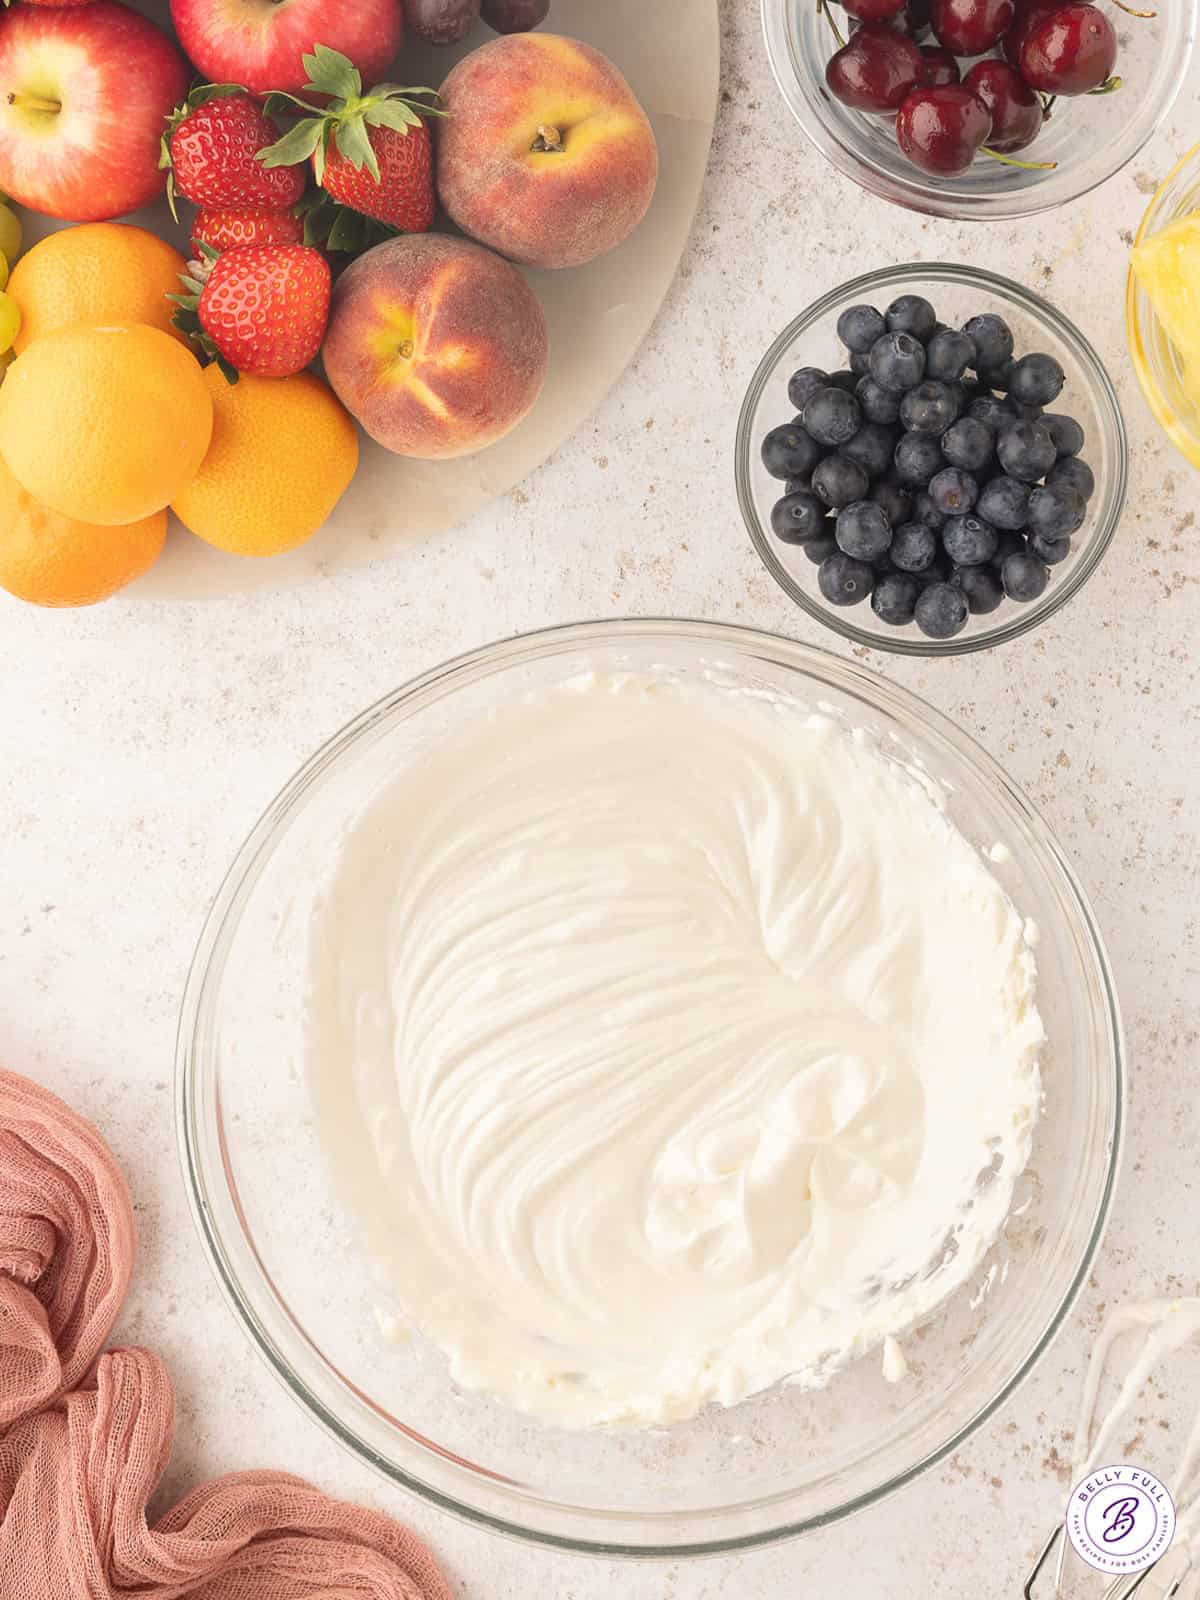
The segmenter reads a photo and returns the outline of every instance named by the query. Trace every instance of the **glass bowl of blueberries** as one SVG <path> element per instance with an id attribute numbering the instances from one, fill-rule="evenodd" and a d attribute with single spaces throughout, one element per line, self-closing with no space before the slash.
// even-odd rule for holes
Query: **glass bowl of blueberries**
<path id="1" fill-rule="evenodd" d="M 931 215 L 992 220 L 1030 215 L 1069 203 L 1107 180 L 1133 158 L 1164 120 L 1189 74 L 1200 14 L 1198 0 L 868 0 L 761 0 L 768 57 L 785 101 L 809 140 L 834 166 L 874 194 Z"/>
<path id="2" fill-rule="evenodd" d="M 1126 498 L 1129 447 L 1116 393 L 1100 358 L 1081 332 L 1048 302 L 1014 282 L 981 270 L 952 264 L 909 264 L 871 273 L 827 293 L 784 329 L 760 362 L 741 409 L 735 453 L 738 497 L 752 541 L 768 571 L 795 602 L 822 623 L 857 644 L 915 656 L 962 653 L 1002 644 L 1038 626 L 1076 595 L 1099 565 L 1116 530 Z"/>

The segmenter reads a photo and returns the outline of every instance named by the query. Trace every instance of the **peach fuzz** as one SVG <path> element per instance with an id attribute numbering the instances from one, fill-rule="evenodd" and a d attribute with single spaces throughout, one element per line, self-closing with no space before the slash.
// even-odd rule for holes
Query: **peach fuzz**
<path id="1" fill-rule="evenodd" d="M 462 239 L 434 235 L 399 236 L 373 247 L 350 265 L 336 284 L 323 352 L 326 375 L 339 398 L 375 440 L 397 454 L 426 459 L 450 458 L 479 451 L 508 433 L 524 418 L 540 394 L 548 364 L 548 338 L 541 306 L 517 270 L 494 253 Z"/>
<path id="2" fill-rule="evenodd" d="M 578 41 L 549 33 L 504 36 L 476 50 L 453 69 L 441 90 L 447 115 L 438 125 L 438 193 L 447 212 L 462 230 L 514 260 L 539 267 L 562 268 L 581 265 L 615 248 L 638 226 L 649 208 L 658 178 L 658 149 L 649 121 L 619 70 L 600 52 Z"/>

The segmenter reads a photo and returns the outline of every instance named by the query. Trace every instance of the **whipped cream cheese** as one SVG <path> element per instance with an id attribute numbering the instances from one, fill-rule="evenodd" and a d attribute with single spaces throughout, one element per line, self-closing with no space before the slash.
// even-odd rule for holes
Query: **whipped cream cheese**
<path id="1" fill-rule="evenodd" d="M 357 1196 L 371 1195 L 365 1228 L 405 1316 L 446 1352 L 455 1381 L 560 1423 L 648 1425 L 690 1417 L 711 1401 L 730 1405 L 781 1380 L 817 1387 L 841 1364 L 902 1333 L 971 1275 L 1001 1227 L 1029 1152 L 1040 1096 L 1034 960 L 1019 916 L 978 851 L 947 821 L 927 776 L 911 775 L 832 719 L 770 696 L 637 675 L 580 678 L 515 702 L 432 747 L 349 827 L 311 931 L 310 1070 L 329 1147 Z"/>

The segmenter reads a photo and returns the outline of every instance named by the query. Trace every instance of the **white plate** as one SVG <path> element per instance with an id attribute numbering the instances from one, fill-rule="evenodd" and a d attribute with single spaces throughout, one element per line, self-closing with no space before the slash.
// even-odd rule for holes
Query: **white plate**
<path id="1" fill-rule="evenodd" d="M 365 438 L 357 477 L 325 527 L 306 546 L 269 560 L 250 560 L 220 553 L 174 525 L 163 559 L 129 594 L 151 599 L 213 596 L 294 584 L 377 559 L 404 545 L 455 527 L 524 478 L 579 428 L 622 374 L 648 330 L 671 285 L 697 209 L 716 115 L 719 68 L 718 0 L 554 0 L 548 28 L 583 39 L 604 51 L 621 68 L 652 119 L 661 154 L 660 181 L 651 211 L 635 235 L 615 252 L 570 272 L 527 272 L 547 314 L 552 350 L 548 382 L 531 415 L 508 437 L 477 456 L 442 462 L 418 462 L 395 456 Z M 459 56 L 496 36 L 481 24 L 463 46 L 449 51 L 405 45 L 403 81 L 438 86 Z M 164 204 L 133 218 L 186 249 L 185 231 L 175 228 Z M 23 211 L 29 243 L 59 225 Z M 136 8 L 162 22 L 168 10 L 166 0 L 135 0 Z"/>

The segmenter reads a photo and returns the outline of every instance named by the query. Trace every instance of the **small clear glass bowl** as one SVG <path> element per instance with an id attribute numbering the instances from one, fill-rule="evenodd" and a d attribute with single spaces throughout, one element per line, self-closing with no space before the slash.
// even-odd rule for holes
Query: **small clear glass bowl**
<path id="1" fill-rule="evenodd" d="M 857 644 L 910 656 L 941 656 L 968 653 L 1017 639 L 1048 619 L 1075 596 L 1099 566 L 1118 527 L 1127 494 L 1128 440 L 1115 389 L 1099 356 L 1081 332 L 1046 300 L 1008 279 L 975 268 L 945 263 L 910 263 L 873 272 L 838 287 L 802 312 L 777 338 L 760 361 L 742 405 L 734 448 L 737 497 L 752 541 L 765 566 L 791 599 L 826 627 Z M 1050 570 L 1050 582 L 1039 600 L 1022 605 L 1006 600 L 991 615 L 971 617 L 962 633 L 947 641 L 928 639 L 912 624 L 901 629 L 881 622 L 866 601 L 852 607 L 834 607 L 824 600 L 817 586 L 817 569 L 799 546 L 778 540 L 771 529 L 770 512 L 785 486 L 765 470 L 759 452 L 764 435 L 795 415 L 787 395 L 788 379 L 797 368 L 810 364 L 829 370 L 843 367 L 847 356 L 835 333 L 838 317 L 845 308 L 866 301 L 882 310 L 901 293 L 917 293 L 932 301 L 942 322 L 958 327 L 977 312 L 997 311 L 1012 328 L 1017 354 L 1043 351 L 1057 358 L 1066 373 L 1066 385 L 1050 410 L 1075 416 L 1086 433 L 1082 454 L 1097 481 L 1085 524 L 1073 538 L 1069 559 Z"/>
<path id="2" fill-rule="evenodd" d="M 1143 10 L 1158 6 L 1155 17 L 1139 18 L 1105 7 L 1118 33 L 1120 52 L 1116 69 L 1124 83 L 1115 96 L 1061 98 L 1037 140 L 1020 158 L 1057 164 L 1052 171 L 1022 170 L 979 155 L 965 175 L 942 179 L 916 169 L 898 149 L 891 118 L 859 112 L 839 103 L 826 87 L 825 66 L 838 46 L 816 0 L 762 0 L 762 18 L 769 60 L 784 99 L 808 139 L 838 169 L 869 191 L 893 202 L 930 215 L 992 221 L 1026 216 L 1067 205 L 1107 180 L 1133 159 L 1166 117 L 1188 75 L 1200 16 L 1200 0 L 1136 0 Z M 845 36 L 843 13 L 834 12 Z"/>
<path id="3" fill-rule="evenodd" d="M 673 1558 L 748 1547 L 799 1534 L 868 1506 L 943 1458 L 984 1422 L 1030 1372 L 1065 1319 L 1095 1255 L 1111 1203 L 1123 1120 L 1124 1066 L 1113 980 L 1091 909 L 1059 845 L 1029 803 L 984 752 L 935 710 L 859 666 L 784 639 L 732 626 L 672 621 L 586 623 L 494 644 L 429 672 L 365 712 L 304 765 L 254 829 L 221 888 L 202 934 L 184 998 L 178 1043 L 177 1102 L 181 1156 L 194 1216 L 222 1289 L 250 1339 L 304 1409 L 354 1454 L 397 1485 L 496 1530 L 554 1546 L 601 1554 Z M 889 760 L 921 764 L 960 831 L 990 854 L 1003 887 L 1038 927 L 1039 1005 L 1049 1037 L 1043 1060 L 1045 1108 L 1008 1225 L 976 1276 L 905 1340 L 912 1378 L 885 1384 L 877 1353 L 851 1366 L 817 1394 L 783 1386 L 671 1428 L 630 1432 L 560 1431 L 451 1384 L 443 1355 L 417 1336 L 391 1342 L 377 1323 L 390 1298 L 327 1183 L 305 1068 L 306 928 L 348 821 L 431 746 L 516 696 L 582 673 L 632 670 L 784 694 L 860 730 Z"/>
<path id="4" fill-rule="evenodd" d="M 1127 336 L 1134 369 L 1153 414 L 1170 439 L 1192 464 L 1200 468 L 1200 401 L 1185 393 L 1180 356 L 1165 334 L 1150 301 L 1131 268 L 1127 288 Z M 1135 243 L 1139 244 L 1171 223 L 1200 210 L 1200 144 L 1196 145 L 1177 165 L 1158 190 L 1144 216 Z"/>

